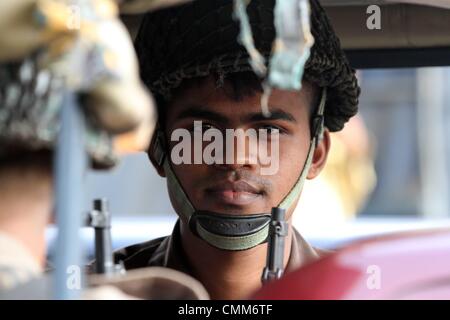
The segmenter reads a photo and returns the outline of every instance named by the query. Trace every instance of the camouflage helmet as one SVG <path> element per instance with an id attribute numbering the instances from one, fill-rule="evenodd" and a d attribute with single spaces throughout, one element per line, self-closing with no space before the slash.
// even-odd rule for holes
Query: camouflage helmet
<path id="1" fill-rule="evenodd" d="M 135 45 L 140 63 L 141 77 L 159 101 L 167 101 L 174 89 L 180 86 L 184 80 L 216 73 L 222 76 L 226 74 L 252 70 L 249 62 L 249 57 L 244 47 L 238 43 L 239 23 L 232 18 L 233 8 L 233 0 L 197 0 L 191 3 L 147 14 L 144 18 L 135 41 Z M 304 79 L 320 87 L 327 87 L 327 98 L 325 108 L 325 126 L 331 131 L 340 131 L 351 116 L 356 115 L 360 90 L 354 71 L 350 66 L 337 37 L 324 10 L 317 0 L 311 0 L 311 31 L 315 41 L 310 57 L 305 66 Z M 256 48 L 263 54 L 267 62 L 271 53 L 272 45 L 276 33 L 273 21 L 275 0 L 252 0 L 247 7 L 247 13 L 249 17 Z"/>
<path id="2" fill-rule="evenodd" d="M 48 70 L 38 68 L 35 60 L 32 56 L 22 61 L 0 64 L 0 158 L 15 156 L 27 152 L 46 150 L 52 151 L 55 146 L 59 129 L 59 116 L 66 88 L 63 80 L 56 77 Z M 112 167 L 116 162 L 111 135 L 101 129 L 95 125 L 95 120 L 87 114 L 86 129 L 86 149 L 94 167 L 99 168 Z"/>

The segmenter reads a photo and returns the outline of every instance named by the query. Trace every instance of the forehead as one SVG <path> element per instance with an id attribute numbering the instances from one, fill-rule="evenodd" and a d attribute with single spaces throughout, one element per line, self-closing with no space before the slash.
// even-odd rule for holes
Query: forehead
<path id="1" fill-rule="evenodd" d="M 176 118 L 187 109 L 194 107 L 200 108 L 220 114 L 229 119 L 236 119 L 243 118 L 248 114 L 261 112 L 261 107 L 260 105 L 262 92 L 258 90 L 242 90 L 244 94 L 237 98 L 233 92 L 233 88 L 226 79 L 223 86 L 217 87 L 215 79 L 210 76 L 187 84 L 176 91 L 166 110 L 167 120 Z M 303 119 L 308 120 L 309 110 L 313 100 L 313 93 L 312 86 L 304 82 L 301 91 L 290 91 L 275 89 L 272 90 L 269 101 L 269 108 L 283 111 L 288 113 L 298 120 Z"/>

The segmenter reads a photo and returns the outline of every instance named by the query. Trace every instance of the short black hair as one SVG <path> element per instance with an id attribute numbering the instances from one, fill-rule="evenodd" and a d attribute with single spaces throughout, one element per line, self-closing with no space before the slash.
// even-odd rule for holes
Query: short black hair
<path id="1" fill-rule="evenodd" d="M 0 173 L 11 169 L 24 171 L 33 170 L 37 170 L 41 171 L 46 172 L 51 175 L 53 171 L 53 152 L 49 150 L 44 150 L 44 149 L 33 151 L 28 150 L 24 149 L 14 149 L 10 148 L 5 156 L 0 157 Z"/>

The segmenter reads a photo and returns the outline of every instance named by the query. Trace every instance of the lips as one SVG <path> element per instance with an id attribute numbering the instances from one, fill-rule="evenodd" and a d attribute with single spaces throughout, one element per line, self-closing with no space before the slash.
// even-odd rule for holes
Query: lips
<path id="1" fill-rule="evenodd" d="M 252 186 L 246 182 L 242 181 L 232 182 L 227 181 L 223 182 L 218 182 L 214 187 L 207 189 L 208 194 L 216 200 L 225 204 L 241 206 L 249 205 L 260 198 L 262 194 L 258 189 Z"/>

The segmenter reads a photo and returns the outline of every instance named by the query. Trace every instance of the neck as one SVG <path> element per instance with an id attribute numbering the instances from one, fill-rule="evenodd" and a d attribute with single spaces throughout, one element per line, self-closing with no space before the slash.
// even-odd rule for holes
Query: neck
<path id="1" fill-rule="evenodd" d="M 181 226 L 181 233 L 183 249 L 193 270 L 193 274 L 205 287 L 212 299 L 228 300 L 243 299 L 247 298 L 262 286 L 261 277 L 263 270 L 266 265 L 267 253 L 267 244 L 262 244 L 248 250 L 236 251 L 227 251 L 218 249 L 211 246 L 194 235 L 182 221 Z M 285 267 L 289 259 L 292 237 L 291 226 L 290 231 L 285 241 Z"/>
<path id="2" fill-rule="evenodd" d="M 10 221 L 7 223 L 3 223 L 0 227 L 0 231 L 3 232 L 13 238 L 24 246 L 30 254 L 33 259 L 37 262 L 42 269 L 45 267 L 46 257 L 45 225 L 36 226 L 38 225 L 31 226 L 28 224 L 18 223 L 15 221 Z M 1 215 L 4 212 L 0 212 Z"/>

